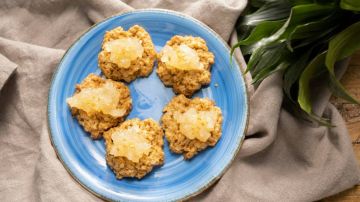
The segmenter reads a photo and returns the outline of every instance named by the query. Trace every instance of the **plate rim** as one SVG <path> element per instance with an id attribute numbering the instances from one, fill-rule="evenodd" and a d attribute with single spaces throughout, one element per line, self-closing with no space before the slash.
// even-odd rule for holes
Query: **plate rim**
<path id="1" fill-rule="evenodd" d="M 113 18 L 128 14 L 137 13 L 155 12 L 164 13 L 181 17 L 189 20 L 194 22 L 202 27 L 211 34 L 215 36 L 217 40 L 221 42 L 230 53 L 230 48 L 226 41 L 216 32 L 211 28 L 204 23 L 197 19 L 187 14 L 180 12 L 172 10 L 157 8 L 145 8 L 143 9 L 136 9 L 128 11 L 124 11 L 107 17 L 102 20 L 95 23 L 83 31 L 71 44 L 66 50 L 60 60 L 60 61 L 52 75 L 50 85 L 48 92 L 47 109 L 47 127 L 48 133 L 50 140 L 51 145 L 56 153 L 56 156 L 72 179 L 83 187 L 87 191 L 99 198 L 108 201 L 114 201 L 114 200 L 104 195 L 93 190 L 85 184 L 81 182 L 78 178 L 69 168 L 65 162 L 60 154 L 56 144 L 53 139 L 53 129 L 50 124 L 51 120 L 50 113 L 51 113 L 50 108 L 51 103 L 50 102 L 51 95 L 54 87 L 54 82 L 55 78 L 59 71 L 64 59 L 70 51 L 84 35 L 90 31 L 98 25 Z M 234 55 L 231 59 L 231 61 L 236 63 L 239 67 L 238 71 L 240 72 L 241 78 L 244 84 L 244 88 L 245 104 L 244 102 L 245 109 L 245 113 L 244 130 L 241 138 L 237 145 L 237 147 L 232 155 L 232 157 L 222 170 L 217 176 L 213 176 L 208 182 L 202 186 L 197 190 L 178 199 L 170 199 L 173 200 L 180 201 L 184 201 L 194 197 L 198 195 L 210 187 L 222 177 L 230 167 L 235 159 L 237 157 L 245 139 L 245 135 L 248 129 L 250 111 L 249 110 L 249 98 L 248 85 L 246 81 L 245 77 L 240 68 L 241 63 Z"/>

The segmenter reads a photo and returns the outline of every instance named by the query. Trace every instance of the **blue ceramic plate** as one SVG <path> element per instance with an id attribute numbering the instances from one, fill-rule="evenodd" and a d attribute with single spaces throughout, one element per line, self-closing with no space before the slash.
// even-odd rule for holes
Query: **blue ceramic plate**
<path id="1" fill-rule="evenodd" d="M 204 190 L 221 177 L 236 155 L 242 143 L 247 122 L 248 108 L 246 89 L 244 81 L 237 62 L 233 60 L 233 68 L 230 64 L 229 49 L 225 42 L 213 31 L 202 23 L 188 16 L 176 12 L 154 9 L 134 11 L 111 17 L 102 22 L 95 25 L 79 38 L 65 54 L 53 78 L 48 100 L 48 116 L 51 141 L 59 158 L 64 166 L 75 179 L 87 189 L 103 199 L 121 201 L 170 201 L 186 199 L 199 193 Z M 221 109 L 224 117 L 222 136 L 215 147 L 207 149 L 189 161 L 185 161 L 182 156 L 170 153 L 167 142 L 164 147 L 165 155 L 165 162 L 163 166 L 156 168 L 141 180 L 131 179 L 117 180 L 105 161 L 105 149 L 103 140 L 93 141 L 72 116 L 66 102 L 66 98 L 72 96 L 75 90 L 75 85 L 81 82 L 89 73 L 102 74 L 97 65 L 97 56 L 100 50 L 104 33 L 118 26 L 122 26 L 126 29 L 136 24 L 144 27 L 150 34 L 158 52 L 173 35 L 186 35 L 199 36 L 206 40 L 209 50 L 215 54 L 215 63 L 212 67 L 212 76 L 210 85 L 200 90 L 195 96 L 208 97 L 214 100 Z M 133 102 L 133 109 L 127 119 L 137 117 L 141 119 L 150 118 L 159 121 L 162 114 L 162 108 L 175 96 L 171 88 L 166 88 L 159 79 L 154 70 L 148 78 L 140 78 L 134 81 L 129 85 Z"/>

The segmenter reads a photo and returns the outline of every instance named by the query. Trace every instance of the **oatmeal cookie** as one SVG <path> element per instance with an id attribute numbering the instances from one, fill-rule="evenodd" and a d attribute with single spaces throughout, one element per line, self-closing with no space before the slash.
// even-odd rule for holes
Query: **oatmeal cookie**
<path id="1" fill-rule="evenodd" d="M 105 79 L 93 74 L 89 74 L 81 84 L 76 85 L 76 90 L 73 96 L 67 99 L 67 103 L 71 109 L 72 116 L 76 117 L 85 130 L 91 134 L 91 138 L 96 139 L 101 138 L 103 133 L 110 128 L 115 126 L 124 121 L 125 117 L 130 113 L 132 106 L 132 100 L 130 96 L 130 92 L 127 86 L 120 82 L 113 81 L 109 79 Z"/>
<path id="2" fill-rule="evenodd" d="M 214 101 L 207 98 L 201 98 L 187 99 L 184 95 L 180 95 L 173 98 L 163 110 L 164 113 L 162 117 L 162 126 L 165 132 L 165 136 L 169 143 L 170 150 L 175 153 L 182 153 L 185 159 L 190 159 L 200 151 L 209 146 L 215 146 L 215 145 L 221 136 L 222 124 L 222 114 L 219 107 L 215 106 Z"/>
<path id="3" fill-rule="evenodd" d="M 161 52 L 157 55 L 158 63 L 157 73 L 159 77 L 166 86 L 171 86 L 176 94 L 183 94 L 189 97 L 190 96 L 204 85 L 208 85 L 210 83 L 211 75 L 210 70 L 211 66 L 214 62 L 214 55 L 208 49 L 205 40 L 199 37 L 187 36 L 180 36 L 176 35 L 169 40 Z"/>
<path id="4" fill-rule="evenodd" d="M 164 161 L 163 142 L 163 132 L 160 126 L 153 119 L 146 119 L 142 121 L 136 117 L 135 119 L 127 120 L 119 126 L 115 127 L 104 133 L 104 136 L 106 148 L 106 159 L 107 163 L 113 171 L 118 179 L 122 179 L 124 177 L 135 177 L 140 179 L 150 172 L 154 166 L 162 165 Z"/>
<path id="5" fill-rule="evenodd" d="M 102 49 L 98 56 L 98 62 L 102 71 L 106 77 L 117 81 L 121 80 L 122 81 L 130 82 L 138 77 L 147 77 L 152 71 L 155 59 L 156 59 L 156 53 L 154 45 L 149 34 L 145 29 L 138 25 L 134 25 L 126 32 L 122 27 L 118 27 L 112 30 L 106 32 L 103 40 Z"/>

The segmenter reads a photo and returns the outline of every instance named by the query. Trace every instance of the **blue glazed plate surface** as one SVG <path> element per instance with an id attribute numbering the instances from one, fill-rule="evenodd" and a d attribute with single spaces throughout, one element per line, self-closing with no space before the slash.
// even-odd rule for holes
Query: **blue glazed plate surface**
<path id="1" fill-rule="evenodd" d="M 237 62 L 233 59 L 233 67 L 231 67 L 228 47 L 217 34 L 200 22 L 192 18 L 179 13 L 165 10 L 152 9 L 133 11 L 109 18 L 102 22 L 95 25 L 79 38 L 65 54 L 53 78 L 49 94 L 48 109 L 48 116 L 50 136 L 54 148 L 63 165 L 78 182 L 91 192 L 104 199 L 120 201 L 170 201 L 186 199 L 199 193 L 216 181 L 226 170 L 236 155 L 241 145 L 246 127 L 248 115 L 248 107 L 246 91 L 246 87 Z M 150 34 L 158 52 L 173 35 L 185 35 L 200 36 L 206 41 L 210 51 L 215 54 L 215 63 L 212 68 L 211 84 L 198 92 L 193 96 L 208 97 L 214 100 L 221 109 L 224 117 L 222 137 L 215 147 L 207 149 L 189 161 L 185 161 L 182 156 L 170 153 L 167 142 L 165 140 L 165 164 L 161 167 L 156 168 L 149 174 L 141 180 L 131 179 L 117 180 L 105 161 L 105 149 L 103 140 L 93 141 L 72 116 L 66 102 L 66 98 L 72 96 L 75 90 L 75 85 L 81 82 L 89 73 L 102 74 L 97 65 L 97 58 L 105 31 L 121 26 L 127 29 L 136 24 L 144 27 Z M 127 119 L 138 117 L 139 119 L 152 118 L 159 122 L 164 107 L 174 95 L 171 88 L 166 88 L 156 75 L 155 69 L 148 78 L 139 78 L 129 85 L 133 102 L 133 109 Z"/>

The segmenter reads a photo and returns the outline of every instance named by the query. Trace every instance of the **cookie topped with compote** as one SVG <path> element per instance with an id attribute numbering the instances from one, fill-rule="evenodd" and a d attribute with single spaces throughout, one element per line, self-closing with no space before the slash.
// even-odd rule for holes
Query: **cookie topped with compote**
<path id="1" fill-rule="evenodd" d="M 166 138 L 169 143 L 169 147 L 172 152 L 182 154 L 185 159 L 190 159 L 196 155 L 199 152 L 210 146 L 215 146 L 221 136 L 223 116 L 222 116 L 221 109 L 215 105 L 214 101 L 207 98 L 200 98 L 188 99 L 183 95 L 179 95 L 172 99 L 163 110 L 164 113 L 161 120 L 163 129 L 164 129 Z"/>
<path id="2" fill-rule="evenodd" d="M 125 177 L 135 177 L 139 179 L 143 178 L 147 174 L 156 166 L 162 165 L 164 161 L 163 142 L 163 132 L 158 123 L 151 119 L 142 120 L 135 118 L 126 121 L 120 125 L 111 129 L 104 134 L 106 149 L 106 159 L 107 163 L 119 180 Z"/>
<path id="3" fill-rule="evenodd" d="M 102 45 L 102 49 L 98 56 L 98 63 L 101 70 L 107 78 L 119 81 L 131 82 L 138 77 L 146 77 L 152 72 L 154 63 L 156 58 L 156 53 L 154 45 L 148 32 L 142 27 L 138 25 L 134 25 L 126 31 L 122 27 L 118 27 L 105 33 Z"/>
<path id="4" fill-rule="evenodd" d="M 193 94 L 203 86 L 209 84 L 211 79 L 211 74 L 210 72 L 211 66 L 214 62 L 214 54 L 209 51 L 207 46 L 205 40 L 199 37 L 187 36 L 182 36 L 176 35 L 170 39 L 162 50 L 157 56 L 158 60 L 158 64 L 157 73 L 159 77 L 166 86 L 171 86 L 176 94 L 183 94 L 188 97 L 192 96 Z"/>
<path id="5" fill-rule="evenodd" d="M 67 99 L 67 103 L 71 110 L 72 115 L 77 118 L 81 126 L 83 126 L 84 130 L 90 133 L 93 139 L 98 139 L 102 137 L 102 133 L 124 121 L 126 116 L 130 113 L 132 106 L 132 101 L 129 88 L 127 86 L 120 82 L 113 81 L 109 79 L 104 79 L 94 74 L 89 74 L 80 84 L 76 85 L 76 90 L 73 96 Z"/>

